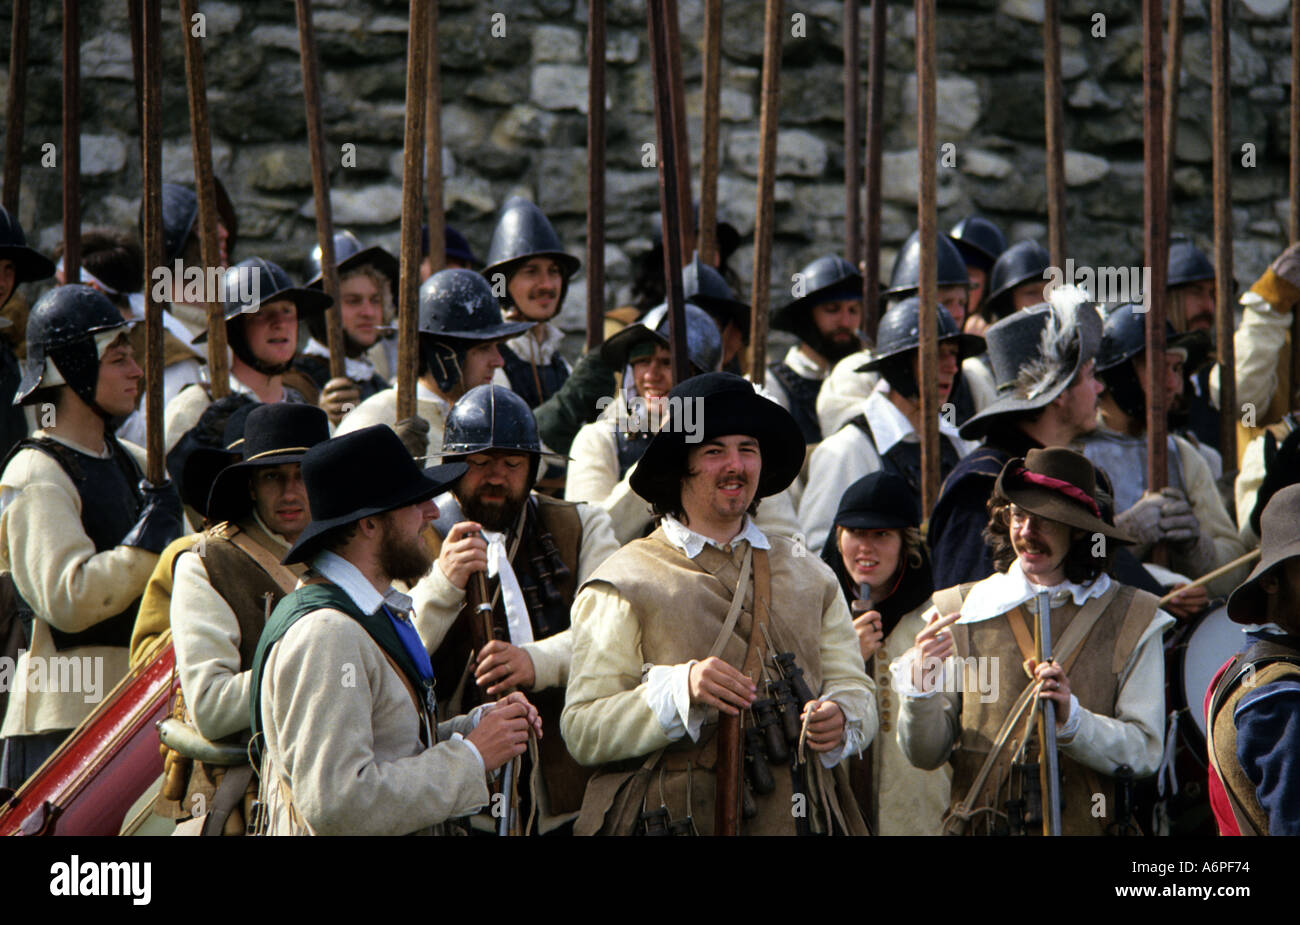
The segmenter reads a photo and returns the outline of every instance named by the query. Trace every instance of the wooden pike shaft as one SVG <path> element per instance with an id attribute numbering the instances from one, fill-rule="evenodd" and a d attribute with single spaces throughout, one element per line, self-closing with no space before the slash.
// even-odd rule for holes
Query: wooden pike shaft
<path id="1" fill-rule="evenodd" d="M 1165 67 L 1166 104 L 1163 135 L 1166 165 L 1165 177 L 1167 197 L 1172 197 L 1173 174 L 1175 167 L 1179 94 L 1184 17 L 1184 0 L 1169 0 L 1168 39 L 1168 49 Z"/>
<path id="2" fill-rule="evenodd" d="M 160 0 L 144 0 L 142 23 L 143 133 L 142 154 L 145 267 L 160 267 L 164 261 L 161 183 L 161 27 Z M 146 478 L 152 485 L 161 485 L 165 479 L 163 431 L 163 348 L 162 305 L 154 298 L 152 286 L 146 285 L 145 393 L 146 401 Z"/>
<path id="3" fill-rule="evenodd" d="M 80 282 L 80 247 L 81 219 L 79 182 L 80 164 L 80 131 L 79 0 L 63 0 L 62 49 L 62 165 L 63 199 L 62 203 L 63 257 L 65 279 L 71 282 Z"/>
<path id="4" fill-rule="evenodd" d="M 134 95 L 137 119 L 137 125 L 142 128 L 144 123 L 143 108 L 143 62 L 142 43 L 143 21 L 142 0 L 127 0 L 130 37 L 134 86 Z"/>
<path id="5" fill-rule="evenodd" d="M 719 256 L 717 244 L 717 205 L 719 161 L 720 89 L 722 13 L 721 0 L 705 0 L 704 14 L 702 94 L 703 100 L 701 154 L 701 179 L 698 252 L 703 263 L 712 266 L 717 263 Z"/>
<path id="6" fill-rule="evenodd" d="M 1049 227 L 1049 249 L 1052 265 L 1064 268 L 1067 251 L 1066 238 L 1066 211 L 1064 157 L 1065 153 L 1061 73 L 1060 30 L 1060 0 L 1046 0 L 1044 8 L 1043 36 L 1044 42 L 1044 80 L 1047 202 Z"/>
<path id="7" fill-rule="evenodd" d="M 6 109 L 7 120 L 3 175 L 3 207 L 17 218 L 21 178 L 22 145 L 24 136 L 27 58 L 30 13 L 29 0 L 13 0 L 10 54 Z"/>
<path id="8" fill-rule="evenodd" d="M 1290 136 L 1290 186 L 1289 243 L 1300 241 L 1300 0 L 1291 0 L 1291 84 L 1289 130 Z M 1300 312 L 1293 312 L 1291 331 L 1291 382 L 1292 396 L 1291 407 L 1300 407 Z"/>
<path id="9" fill-rule="evenodd" d="M 783 21 L 783 0 L 766 0 L 764 48 L 761 90 L 760 132 L 753 274 L 751 296 L 750 379 L 760 387 L 765 383 L 766 362 L 766 342 L 771 281 L 771 249 L 774 230 L 773 207 L 776 155 L 777 130 L 779 118 L 779 86 Z"/>
<path id="10" fill-rule="evenodd" d="M 218 221 L 211 151 L 210 125 L 207 104 L 205 72 L 201 40 L 193 34 L 190 24 L 197 11 L 197 0 L 181 0 L 181 27 L 183 34 L 194 168 L 197 201 L 201 258 L 205 270 L 221 266 L 217 227 Z M 206 293 L 213 297 L 207 304 L 207 347 L 210 388 L 213 401 L 227 396 L 230 391 L 224 304 L 214 293 Z"/>
<path id="11" fill-rule="evenodd" d="M 409 20 L 404 148 L 398 324 L 398 372 L 396 386 L 396 416 L 399 421 L 416 415 L 416 395 L 418 340 L 419 237 L 421 204 L 421 161 L 423 153 L 426 75 L 428 56 L 430 4 L 422 0 L 411 0 Z"/>
<path id="12" fill-rule="evenodd" d="M 686 100 L 682 62 L 679 13 L 677 0 L 663 0 L 665 15 L 665 45 L 669 70 L 669 90 L 672 96 L 671 112 L 673 117 L 674 147 L 678 180 L 677 189 L 681 258 L 683 264 L 689 262 L 695 249 L 695 239 L 691 190 L 689 153 L 690 147 L 686 113 Z"/>
<path id="13" fill-rule="evenodd" d="M 859 24 L 860 0 L 843 0 L 843 31 L 844 41 L 843 64 L 844 146 L 845 220 L 845 257 L 855 268 L 862 258 L 862 231 L 860 205 L 860 164 L 859 153 L 861 142 L 860 98 L 860 33 Z"/>
<path id="14" fill-rule="evenodd" d="M 673 99 L 669 87 L 671 79 L 668 59 L 666 14 L 664 0 L 647 0 L 650 46 L 655 92 L 655 120 L 659 146 L 657 161 L 659 171 L 666 300 L 668 308 L 670 349 L 672 356 L 673 383 L 680 383 L 691 375 L 686 339 L 681 252 L 681 225 L 678 165 L 674 128 Z"/>
<path id="15" fill-rule="evenodd" d="M 345 376 L 345 352 L 335 251 L 328 168 L 326 162 L 319 89 L 317 56 L 314 35 L 311 0 L 296 0 L 295 4 L 301 61 L 318 242 L 321 250 L 321 271 L 324 291 L 334 301 L 325 312 L 329 357 L 329 370 L 331 379 Z"/>
<path id="16" fill-rule="evenodd" d="M 916 31 L 917 129 L 920 185 L 918 195 L 918 225 L 921 248 L 919 295 L 922 322 L 919 326 L 919 367 L 921 435 L 922 503 L 923 518 L 928 524 L 928 514 L 937 498 L 939 487 L 939 471 L 937 315 L 934 308 L 937 304 L 936 125 L 935 56 L 935 0 L 915 0 Z"/>
<path id="17" fill-rule="evenodd" d="M 588 6 L 588 108 L 587 131 L 588 173 L 587 198 L 587 241 L 586 264 L 587 290 L 586 348 L 589 352 L 599 347 L 603 340 L 605 303 L 605 267 L 604 254 L 605 232 L 605 95 L 606 16 L 604 3 L 595 3 Z"/>
<path id="18" fill-rule="evenodd" d="M 1232 153 L 1231 148 L 1229 11 L 1228 0 L 1211 0 L 1212 130 L 1213 146 L 1213 201 L 1216 280 L 1216 349 L 1220 370 L 1220 448 L 1224 459 L 1237 459 L 1237 428 L 1240 412 L 1237 402 L 1234 332 L 1233 242 L 1231 190 Z"/>
<path id="19" fill-rule="evenodd" d="M 864 208 L 865 227 L 863 238 L 864 261 L 862 330 L 874 344 L 879 318 L 879 302 L 882 183 L 882 145 L 884 110 L 884 44 L 886 28 L 886 0 L 872 0 L 870 26 L 866 123 L 865 189 Z"/>
<path id="20" fill-rule="evenodd" d="M 1146 385 L 1148 457 L 1147 488 L 1156 492 L 1167 485 L 1168 450 L 1166 436 L 1167 399 L 1164 382 L 1165 326 L 1165 285 L 1167 276 L 1166 163 L 1164 152 L 1164 93 L 1162 67 L 1162 13 L 1160 0 L 1143 0 L 1144 172 L 1145 259 L 1150 271 L 1150 290 L 1146 295 L 1148 306 L 1146 330 L 1147 381 Z"/>
<path id="21" fill-rule="evenodd" d="M 438 272 L 446 267 L 444 184 L 442 172 L 440 56 L 438 42 L 437 2 L 429 5 L 429 35 L 426 82 L 425 133 L 425 190 L 430 264 L 433 272 Z"/>

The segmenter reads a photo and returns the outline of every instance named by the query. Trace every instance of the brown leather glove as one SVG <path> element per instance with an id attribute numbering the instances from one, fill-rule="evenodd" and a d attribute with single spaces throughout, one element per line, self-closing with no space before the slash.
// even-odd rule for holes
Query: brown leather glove
<path id="1" fill-rule="evenodd" d="M 1296 287 L 1300 287 L 1300 242 L 1291 245 L 1271 263 L 1270 268 L 1274 273 Z"/>
<path id="2" fill-rule="evenodd" d="M 360 403 L 360 388 L 351 380 L 345 377 L 337 377 L 329 380 L 325 385 L 319 398 L 318 405 L 325 412 L 332 423 L 337 426 L 344 416 Z"/>
<path id="3" fill-rule="evenodd" d="M 1251 290 L 1268 302 L 1276 312 L 1285 313 L 1291 311 L 1293 306 L 1300 300 L 1300 242 L 1290 246 L 1278 256 L 1260 278 L 1251 286 Z"/>
<path id="4" fill-rule="evenodd" d="M 394 429 L 408 451 L 417 460 L 426 456 L 428 451 L 428 437 L 430 426 L 428 422 L 417 416 L 398 421 Z"/>

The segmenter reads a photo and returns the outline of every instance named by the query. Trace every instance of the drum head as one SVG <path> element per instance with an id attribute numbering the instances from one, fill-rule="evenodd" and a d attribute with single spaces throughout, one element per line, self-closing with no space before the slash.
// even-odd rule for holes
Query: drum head
<path id="1" fill-rule="evenodd" d="M 1243 626 L 1230 620 L 1225 606 L 1208 613 L 1198 621 L 1187 639 L 1182 668 L 1182 683 L 1184 704 L 1204 739 L 1207 733 L 1206 722 L 1202 706 L 1206 694 L 1215 675 L 1225 662 L 1240 650 L 1246 642 Z"/>

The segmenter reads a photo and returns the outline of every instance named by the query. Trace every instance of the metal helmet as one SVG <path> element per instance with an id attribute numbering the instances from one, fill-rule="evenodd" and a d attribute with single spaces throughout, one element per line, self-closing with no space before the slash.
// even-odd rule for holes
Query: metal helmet
<path id="1" fill-rule="evenodd" d="M 1049 268 L 1051 261 L 1049 253 L 1040 245 L 1033 241 L 1025 240 L 1012 245 L 999 256 L 992 269 L 988 286 L 990 291 L 985 298 L 983 311 L 988 318 L 998 320 L 1010 314 L 1013 306 L 1012 297 L 1013 290 L 1024 283 L 1037 280 L 1045 282 L 1044 272 Z"/>
<path id="2" fill-rule="evenodd" d="M 1215 267 L 1204 252 L 1197 248 L 1188 235 L 1176 234 L 1170 236 L 1168 255 L 1168 271 L 1166 285 L 1168 289 L 1190 283 L 1216 279 Z"/>
<path id="3" fill-rule="evenodd" d="M 949 236 L 962 254 L 968 265 L 973 265 L 987 272 L 1007 247 L 1005 237 L 996 224 L 979 216 L 969 216 L 957 222 L 949 232 Z"/>
<path id="4" fill-rule="evenodd" d="M 817 305 L 830 301 L 861 300 L 863 283 L 862 275 L 846 260 L 838 255 L 824 255 L 807 264 L 798 272 L 803 294 L 773 312 L 770 324 L 772 328 L 795 334 L 805 341 L 810 341 L 809 333 L 816 333 L 815 325 L 810 324 L 810 310 Z"/>
<path id="5" fill-rule="evenodd" d="M 14 265 L 15 275 L 15 287 L 19 284 L 53 277 L 55 271 L 54 263 L 34 249 L 28 246 L 23 229 L 16 216 L 0 206 L 0 259 L 11 261 Z"/>
<path id="6" fill-rule="evenodd" d="M 387 278 L 394 307 L 398 303 L 400 266 L 397 258 L 380 246 L 364 247 L 352 232 L 345 230 L 334 235 L 334 251 L 336 270 L 339 276 L 368 264 Z M 321 263 L 321 248 L 318 242 L 305 260 L 306 288 L 324 290 Z M 323 345 L 328 341 L 324 315 L 319 313 L 308 320 L 308 328 L 312 336 Z M 359 355 L 365 348 L 353 342 L 345 330 L 349 356 Z"/>
<path id="7" fill-rule="evenodd" d="M 479 453 L 493 449 L 540 455 L 544 452 L 534 416 L 524 399 L 508 388 L 492 383 L 471 388 L 455 402 L 448 415 L 443 436 L 442 457 Z"/>
<path id="8" fill-rule="evenodd" d="M 728 318 L 748 335 L 750 323 L 750 305 L 736 298 L 723 277 L 717 270 L 701 261 L 696 251 L 691 261 L 682 267 L 683 296 L 686 302 L 699 306 L 711 314 L 719 313 Z"/>
<path id="9" fill-rule="evenodd" d="M 441 390 L 452 391 L 460 382 L 466 354 L 477 344 L 513 337 L 536 326 L 532 321 L 508 322 L 503 319 L 501 307 L 486 279 L 474 271 L 462 268 L 440 270 L 424 281 L 419 290 L 420 369 L 430 371 Z"/>
<path id="10" fill-rule="evenodd" d="M 911 359 L 919 346 L 920 310 L 920 299 L 912 295 L 892 305 L 881 319 L 877 333 L 877 346 L 870 361 L 856 368 L 858 372 L 879 371 L 892 387 L 908 397 L 915 397 L 919 392 Z M 935 305 L 938 326 L 937 343 L 956 342 L 958 349 L 958 361 L 984 351 L 984 341 L 982 337 L 963 333 L 949 312 L 942 305 Z"/>
<path id="11" fill-rule="evenodd" d="M 41 388 L 46 376 L 48 358 L 68 386 L 87 404 L 94 408 L 100 358 L 95 339 L 100 333 L 118 329 L 128 330 L 129 324 L 103 293 L 85 285 L 73 284 L 53 288 L 38 299 L 29 313 L 26 331 L 26 356 L 23 362 L 23 375 L 12 403 L 21 404 Z"/>
<path id="12" fill-rule="evenodd" d="M 172 183 L 163 183 L 161 189 L 164 254 L 168 262 L 178 259 L 181 255 L 198 219 L 198 203 L 195 191 L 186 186 Z M 214 177 L 215 204 L 221 221 L 228 233 L 227 246 L 228 252 L 233 253 L 237 234 L 237 222 L 232 203 L 227 192 L 219 179 Z M 140 224 L 143 231 L 143 207 L 142 203 Z"/>
<path id="13" fill-rule="evenodd" d="M 666 303 L 651 309 L 637 322 L 626 327 L 604 342 L 600 347 L 602 361 L 620 372 L 628 365 L 631 352 L 640 345 L 650 343 L 669 348 L 669 321 Z M 690 360 L 699 373 L 718 370 L 722 357 L 722 340 L 717 325 L 706 311 L 690 303 L 685 303 L 687 353 Z"/>
<path id="14" fill-rule="evenodd" d="M 254 257 L 243 260 L 226 270 L 222 280 L 224 292 L 224 317 L 227 324 L 243 315 L 256 313 L 262 305 L 281 300 L 291 301 L 298 308 L 298 320 L 302 321 L 322 312 L 333 303 L 331 298 L 319 290 L 295 286 L 286 272 L 276 264 L 262 258 Z M 193 343 L 198 344 L 206 341 L 208 334 L 204 331 L 195 337 Z"/>
<path id="15" fill-rule="evenodd" d="M 520 264 L 534 257 L 552 258 L 559 265 L 563 280 L 556 310 L 557 315 L 563 305 L 570 279 L 580 266 L 580 260 L 565 252 L 559 238 L 549 220 L 536 204 L 522 197 L 514 196 L 505 203 L 493 233 L 485 266 L 481 274 L 491 283 L 499 273 L 508 281 Z M 512 304 L 508 292 L 500 300 L 507 305 Z"/>
<path id="16" fill-rule="evenodd" d="M 918 230 L 913 232 L 904 243 L 897 255 L 892 268 L 889 287 L 883 294 L 888 298 L 893 299 L 916 294 L 919 289 L 921 249 Z M 947 235 L 940 234 L 936 241 L 937 287 L 969 286 L 970 282 L 965 261 L 957 247 Z"/>

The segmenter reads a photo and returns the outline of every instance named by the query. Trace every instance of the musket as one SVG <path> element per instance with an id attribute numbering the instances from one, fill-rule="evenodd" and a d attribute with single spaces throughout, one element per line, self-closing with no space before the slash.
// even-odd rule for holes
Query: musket
<path id="1" fill-rule="evenodd" d="M 14 0 L 12 12 L 11 47 L 6 109 L 7 122 L 4 161 L 3 186 L 3 207 L 16 218 L 18 209 L 21 175 L 22 144 L 24 134 L 28 35 L 29 31 L 29 0 Z"/>
<path id="2" fill-rule="evenodd" d="M 346 374 L 345 353 L 341 314 L 341 305 L 335 253 L 328 170 L 326 164 L 317 67 L 317 58 L 312 19 L 311 0 L 296 0 L 296 14 L 312 176 L 317 234 L 321 255 L 320 263 L 323 289 L 332 301 L 325 314 L 330 378 L 343 378 Z"/>
<path id="3" fill-rule="evenodd" d="M 862 755 L 857 779 L 860 783 L 862 794 L 866 799 L 865 811 L 868 817 L 867 821 L 872 831 L 875 831 L 878 823 L 878 804 L 874 776 L 874 743 Z M 860 615 L 873 610 L 872 589 L 868 583 L 859 583 L 859 600 L 852 602 L 851 607 L 852 616 L 856 619 Z M 875 658 L 874 654 L 865 660 L 865 672 L 870 679 L 875 677 Z"/>
<path id="4" fill-rule="evenodd" d="M 604 255 L 605 233 L 605 95 L 606 12 L 603 2 L 588 5 L 588 86 L 587 143 L 588 169 L 587 198 L 587 240 L 586 271 L 587 285 L 586 350 L 591 351 L 599 347 L 603 340 L 605 293 L 605 266 Z"/>
<path id="5" fill-rule="evenodd" d="M 421 172 L 423 152 L 430 9 L 433 5 L 422 0 L 410 0 L 404 138 L 398 321 L 398 371 L 396 379 L 396 418 L 399 422 L 416 414 L 416 398 L 418 335 L 419 236 L 421 203 Z M 431 227 L 431 243 L 434 231 Z"/>
<path id="6" fill-rule="evenodd" d="M 1059 768 L 1059 755 L 1056 733 L 1056 705 L 1052 700 L 1042 699 L 1038 720 L 1038 732 L 1041 749 L 1040 772 L 1044 805 L 1043 820 L 1043 835 L 1059 836 L 1061 832 L 1061 802 Z M 1038 593 L 1038 611 L 1035 629 L 1035 658 L 1039 664 L 1052 660 L 1052 646 L 1050 624 L 1050 591 L 1043 590 Z"/>
<path id="7" fill-rule="evenodd" d="M 221 263 L 217 235 L 217 219 L 204 65 L 200 38 L 194 35 L 190 24 L 197 11 L 197 0 L 181 0 L 181 25 L 184 38 L 187 84 L 191 123 L 192 144 L 201 252 L 201 259 L 205 269 L 219 267 Z M 227 396 L 230 390 L 224 305 L 215 292 L 209 292 L 210 299 L 207 304 L 208 368 L 211 396 L 214 401 Z"/>
<path id="8" fill-rule="evenodd" d="M 500 780 L 500 792 L 504 797 L 505 810 L 497 821 L 497 835 L 503 837 L 516 834 L 515 823 L 517 816 L 514 794 L 515 772 L 518 759 L 510 759 L 503 768 Z M 475 607 L 475 619 L 479 621 L 484 645 L 495 638 L 492 600 L 488 590 L 485 572 L 479 571 L 475 576 L 478 591 L 479 601 Z M 499 700 L 501 695 L 495 695 L 491 700 Z"/>
<path id="9" fill-rule="evenodd" d="M 766 0 L 760 111 L 760 140 L 756 197 L 754 263 L 751 285 L 750 378 L 755 385 L 761 386 L 765 383 L 766 361 L 766 345 L 771 284 L 771 250 L 774 231 L 774 188 L 776 169 L 776 149 L 780 99 L 779 86 L 783 27 L 783 0 Z"/>

